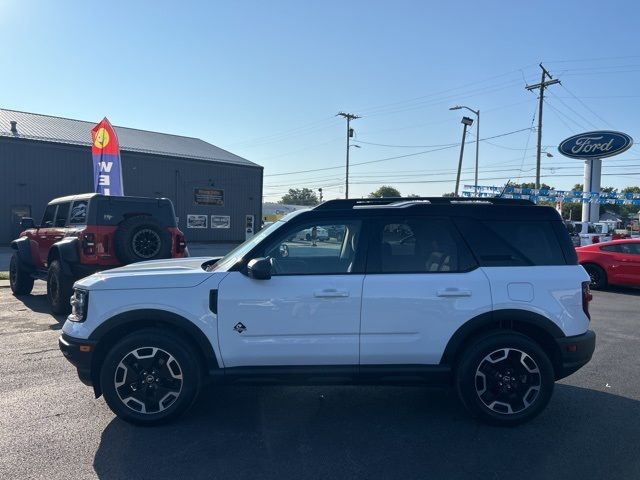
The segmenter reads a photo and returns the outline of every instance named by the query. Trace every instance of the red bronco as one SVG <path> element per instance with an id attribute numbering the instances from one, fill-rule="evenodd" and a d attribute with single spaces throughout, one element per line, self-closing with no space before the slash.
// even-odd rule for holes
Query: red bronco
<path id="1" fill-rule="evenodd" d="M 99 271 L 141 261 L 189 256 L 184 235 L 178 228 L 173 205 L 168 198 L 123 197 L 107 196 L 93 193 L 59 198 L 49 202 L 39 227 L 31 218 L 23 218 L 21 224 L 24 231 L 10 245 L 15 251 L 10 260 L 10 284 L 14 295 L 26 295 L 31 293 L 35 279 L 47 280 L 47 294 L 53 314 L 64 314 L 70 311 L 70 298 L 75 280 Z"/>

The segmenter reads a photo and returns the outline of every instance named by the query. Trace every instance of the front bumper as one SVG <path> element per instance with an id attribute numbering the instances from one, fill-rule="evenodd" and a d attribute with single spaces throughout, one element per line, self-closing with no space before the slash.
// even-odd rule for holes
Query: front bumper
<path id="1" fill-rule="evenodd" d="M 557 344 L 560 352 L 560 362 L 559 369 L 556 373 L 556 379 L 560 379 L 568 376 L 580 369 L 584 365 L 589 362 L 592 357 L 595 347 L 596 335 L 594 331 L 588 330 L 584 334 L 556 339 Z"/>
<path id="2" fill-rule="evenodd" d="M 92 385 L 91 372 L 91 366 L 93 353 L 97 342 L 83 339 L 74 338 L 63 333 L 59 338 L 59 347 L 65 358 L 71 362 L 77 369 L 80 380 L 85 384 L 90 386 Z"/>

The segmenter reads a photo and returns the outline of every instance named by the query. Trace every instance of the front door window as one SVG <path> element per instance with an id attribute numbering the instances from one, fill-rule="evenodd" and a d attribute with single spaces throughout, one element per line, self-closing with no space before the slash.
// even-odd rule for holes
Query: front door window
<path id="1" fill-rule="evenodd" d="M 355 273 L 356 269 L 356 256 L 360 230 L 360 222 L 355 221 L 332 223 L 318 222 L 306 224 L 287 230 L 286 234 L 266 248 L 264 256 L 271 259 L 273 275 L 321 275 Z"/>

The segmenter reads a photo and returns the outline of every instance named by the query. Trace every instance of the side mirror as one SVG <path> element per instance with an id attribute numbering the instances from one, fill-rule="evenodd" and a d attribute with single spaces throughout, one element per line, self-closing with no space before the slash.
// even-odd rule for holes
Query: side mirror
<path id="1" fill-rule="evenodd" d="M 20 222 L 20 225 L 23 230 L 32 229 L 32 228 L 36 228 L 35 222 L 34 222 L 33 218 L 27 217 L 23 217 Z"/>
<path id="2" fill-rule="evenodd" d="M 249 278 L 260 280 L 266 280 L 271 278 L 271 263 L 269 259 L 262 257 L 250 260 L 247 266 L 247 270 Z"/>

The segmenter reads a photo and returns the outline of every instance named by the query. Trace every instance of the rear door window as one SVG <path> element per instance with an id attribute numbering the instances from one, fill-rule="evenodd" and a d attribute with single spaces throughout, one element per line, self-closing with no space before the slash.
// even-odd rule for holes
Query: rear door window
<path id="1" fill-rule="evenodd" d="M 449 220 L 430 217 L 415 216 L 415 217 L 398 217 L 372 221 L 372 227 L 367 265 L 367 273 L 429 273 L 460 272 L 469 271 L 476 266 L 472 256 L 468 249 L 460 237 L 455 231 Z"/>

